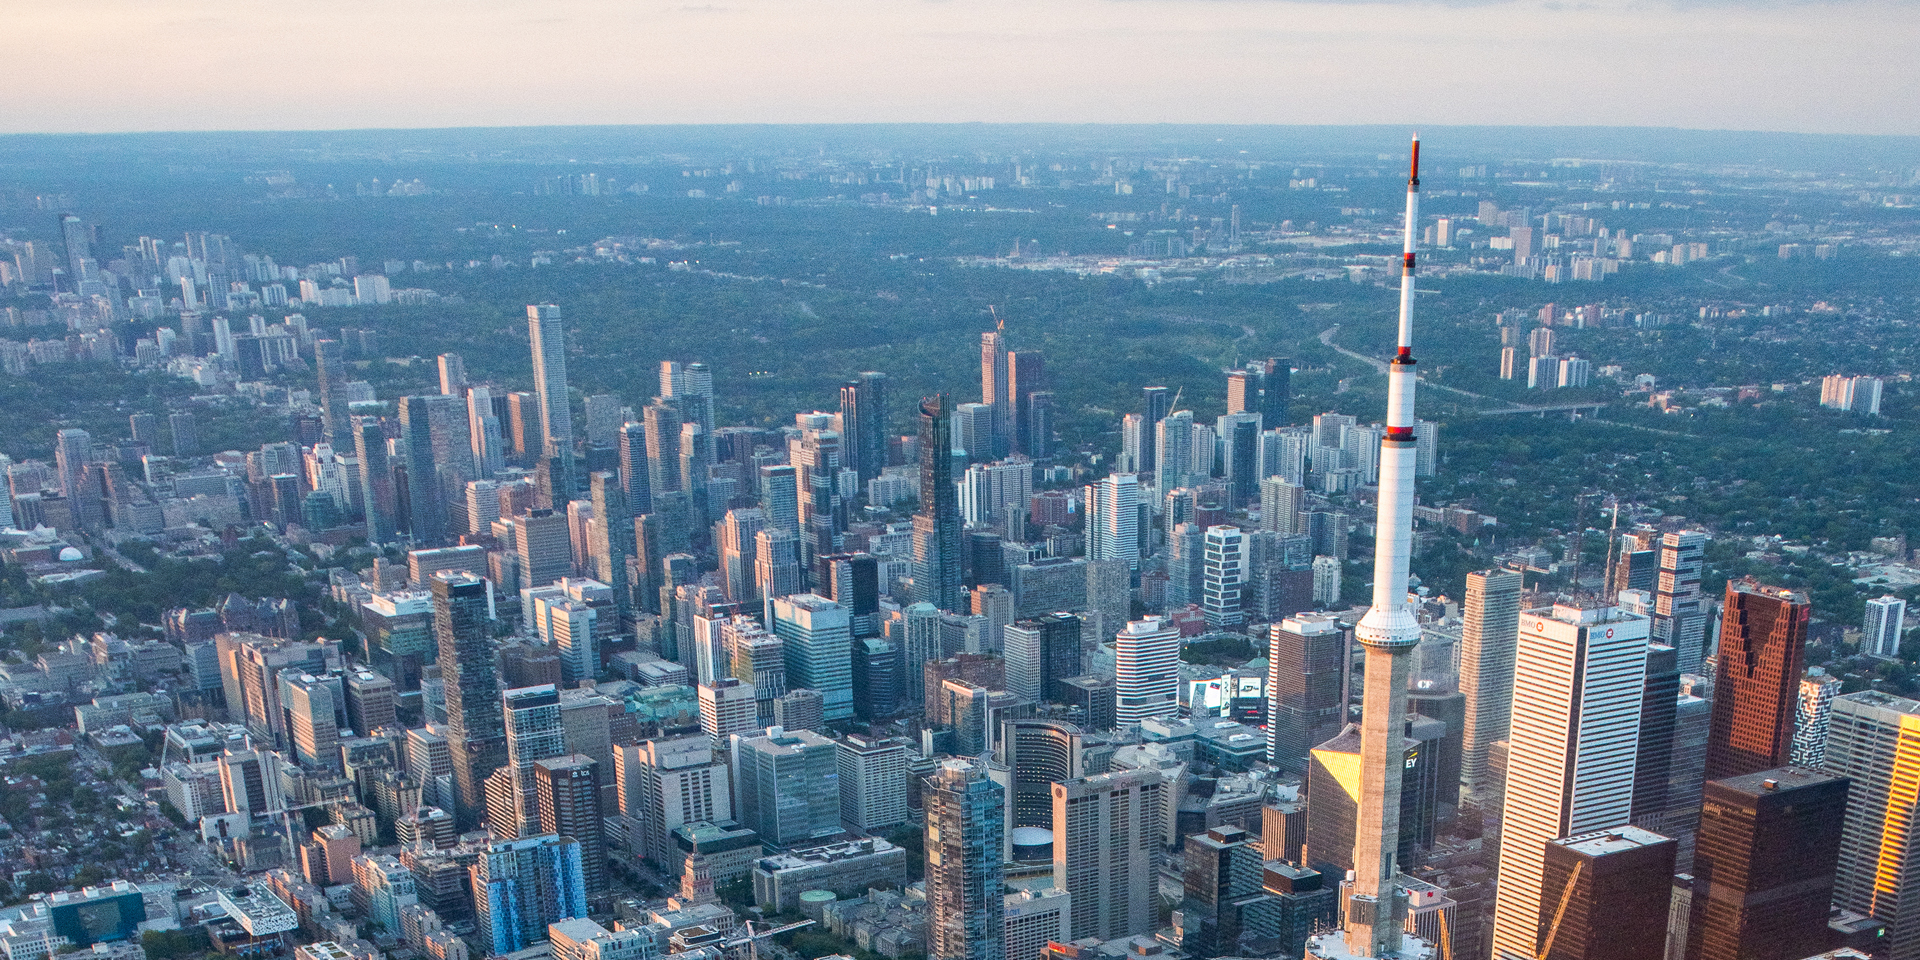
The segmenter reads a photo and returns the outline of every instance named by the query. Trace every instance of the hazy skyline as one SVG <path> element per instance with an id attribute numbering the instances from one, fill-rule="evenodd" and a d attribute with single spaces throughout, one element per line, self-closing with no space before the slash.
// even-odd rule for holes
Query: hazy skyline
<path id="1" fill-rule="evenodd" d="M 1495 0 L 1486 3 L 1217 0 L 717 0 L 710 3 L 631 3 L 614 0 L 414 0 L 408 3 L 73 0 L 16 6 L 0 36 L 0 53 L 16 68 L 0 130 L 11 133 L 727 122 L 1146 122 L 1616 125 L 1874 134 L 1920 134 L 1920 6 L 1899 0 L 1824 2 L 1609 0 Z"/>

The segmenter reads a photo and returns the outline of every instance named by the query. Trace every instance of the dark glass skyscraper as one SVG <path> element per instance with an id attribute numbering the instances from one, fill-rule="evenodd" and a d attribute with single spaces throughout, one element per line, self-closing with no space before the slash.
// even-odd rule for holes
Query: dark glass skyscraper
<path id="1" fill-rule="evenodd" d="M 952 478 L 951 430 L 949 401 L 945 393 L 922 399 L 919 408 L 920 507 L 913 520 L 915 600 L 930 603 L 941 610 L 956 613 L 967 612 L 967 597 L 963 586 L 961 556 L 961 520 L 957 491 Z"/>
<path id="2" fill-rule="evenodd" d="M 438 474 L 431 433 L 429 396 L 406 396 L 399 400 L 401 443 L 406 473 L 408 512 L 408 530 L 415 543 L 425 545 L 440 541 L 446 534 L 445 508 L 438 482 Z"/>
<path id="3" fill-rule="evenodd" d="M 1630 826 L 1554 840 L 1545 847 L 1536 956 L 1544 960 L 1651 960 L 1663 957 L 1676 848 L 1674 840 Z"/>
<path id="4" fill-rule="evenodd" d="M 527 311 L 534 377 L 545 441 L 543 456 L 554 463 L 556 502 L 570 499 L 574 490 L 574 444 L 567 376 L 565 326 L 558 306 L 548 305 L 528 305 Z"/>
<path id="5" fill-rule="evenodd" d="M 451 571 L 436 574 L 431 584 L 439 665 L 444 684 L 458 822 L 466 829 L 480 822 L 486 810 L 484 780 L 507 762 L 500 684 L 488 625 L 489 583 L 468 573 Z"/>
<path id="6" fill-rule="evenodd" d="M 887 377 L 884 373 L 870 371 L 861 373 L 842 387 L 840 396 L 843 432 L 842 464 L 857 471 L 862 483 L 879 476 L 886 463 L 887 439 Z"/>
<path id="7" fill-rule="evenodd" d="M 367 541 L 377 544 L 393 541 L 396 533 L 395 520 L 397 509 L 397 500 L 392 469 L 387 453 L 386 437 L 378 418 L 370 417 L 353 418 L 351 431 L 354 437 L 359 466 Z"/>
<path id="8" fill-rule="evenodd" d="M 1692 918 L 1688 928 L 1687 960 L 1765 960 L 1813 956 L 1829 948 L 1828 914 L 1851 781 L 1807 768 L 1785 767 L 1708 782 L 1693 862 Z"/>
<path id="9" fill-rule="evenodd" d="M 621 484 L 624 490 L 629 510 L 636 516 L 652 512 L 652 505 L 649 448 L 645 424 L 638 422 L 628 422 L 620 427 L 618 461 Z"/>
<path id="10" fill-rule="evenodd" d="M 1718 780 L 1782 766 L 1790 761 L 1799 683 L 1804 670 L 1804 649 L 1811 608 L 1806 595 L 1749 581 L 1728 582 L 1717 662 L 1711 726 L 1707 750 L 1706 779 Z"/>

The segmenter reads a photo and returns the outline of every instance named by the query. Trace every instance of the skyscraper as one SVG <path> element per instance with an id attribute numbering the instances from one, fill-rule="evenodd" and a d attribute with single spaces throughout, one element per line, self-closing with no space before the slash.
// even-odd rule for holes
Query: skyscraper
<path id="1" fill-rule="evenodd" d="M 953 481 L 948 399 L 944 394 L 922 399 L 919 409 L 920 511 L 914 515 L 914 594 L 916 601 L 930 603 L 943 611 L 961 613 L 967 609 L 961 566 L 961 522 L 957 490 Z"/>
<path id="2" fill-rule="evenodd" d="M 1171 396 L 1167 388 L 1162 386 L 1149 386 L 1142 389 L 1143 410 L 1141 431 L 1142 437 L 1139 448 L 1140 462 L 1134 465 L 1135 470 L 1144 473 L 1155 473 L 1157 469 L 1157 429 L 1159 422 L 1170 412 Z M 1170 489 L 1166 484 L 1160 484 L 1161 490 Z"/>
<path id="3" fill-rule="evenodd" d="M 604 897 L 608 890 L 608 865 L 599 789 L 596 783 L 595 760 L 583 754 L 567 754 L 533 762 L 537 820 L 541 833 L 573 838 L 580 846 L 582 879 L 585 895 L 590 901 Z"/>
<path id="4" fill-rule="evenodd" d="M 528 305 L 527 311 L 533 370 L 545 445 L 540 455 L 550 460 L 557 460 L 566 484 L 564 495 L 558 491 L 560 484 L 556 483 L 556 499 L 570 499 L 574 473 L 574 441 L 567 378 L 565 324 L 556 305 Z"/>
<path id="5" fill-rule="evenodd" d="M 734 736 L 732 762 L 738 774 L 739 816 L 742 825 L 757 832 L 765 842 L 782 846 L 802 845 L 841 833 L 837 750 L 835 742 L 809 730 L 790 731 L 774 726 L 760 736 Z"/>
<path id="6" fill-rule="evenodd" d="M 1155 894 L 1166 807 L 1163 791 L 1169 789 L 1158 771 L 1137 768 L 1053 783 L 1054 887 L 1068 891 L 1077 907 L 1071 914 L 1072 939 L 1095 938 L 1106 940 L 1151 932 L 1156 919 Z"/>
<path id="7" fill-rule="evenodd" d="M 404 396 L 399 400 L 400 440 L 406 474 L 409 534 L 416 543 L 433 543 L 444 539 L 446 533 L 445 506 L 439 482 L 430 421 L 429 400 L 434 398 L 423 396 Z"/>
<path id="8" fill-rule="evenodd" d="M 903 739 L 880 739 L 859 735 L 849 735 L 836 741 L 840 799 L 840 816 L 843 823 L 863 831 L 883 831 L 908 821 L 909 814 L 907 803 L 910 756 L 914 755 L 908 741 Z"/>
<path id="9" fill-rule="evenodd" d="M 1692 915 L 1688 928 L 1687 960 L 1749 960 L 1814 956 L 1829 946 L 1828 916 L 1849 789 L 1849 780 L 1810 769 L 1786 766 L 1708 782 L 1693 866 Z"/>
<path id="10" fill-rule="evenodd" d="M 1204 563 L 1202 581 L 1201 609 L 1209 628 L 1231 630 L 1241 626 L 1245 619 L 1241 606 L 1242 561 L 1246 550 L 1246 537 L 1238 526 L 1220 524 L 1208 527 L 1204 535 Z"/>
<path id="11" fill-rule="evenodd" d="M 717 541 L 722 589 L 729 601 L 741 604 L 749 604 L 759 599 L 755 574 L 757 551 L 756 537 L 764 525 L 764 512 L 756 508 L 740 508 L 728 512 L 719 523 Z"/>
<path id="12" fill-rule="evenodd" d="M 1542 960 L 1650 960 L 1664 956 L 1675 853 L 1674 840 L 1635 827 L 1623 826 L 1608 830 L 1591 832 L 1550 841 L 1544 848 L 1542 888 L 1536 951 L 1525 956 Z"/>
<path id="13" fill-rule="evenodd" d="M 1920 785 L 1920 702 L 1876 691 L 1863 691 L 1839 696 L 1833 703 L 1823 771 L 1851 779 L 1832 901 L 1837 906 L 1871 916 L 1886 924 L 1885 949 L 1890 957 L 1920 956 L 1920 883 L 1914 866 L 1920 862 L 1920 823 L 1916 823 L 1916 787 Z"/>
<path id="14" fill-rule="evenodd" d="M 1659 543 L 1651 638 L 1676 648 L 1681 674 L 1699 674 L 1704 656 L 1708 613 L 1701 589 L 1706 535 L 1698 531 L 1678 531 L 1664 534 Z"/>
<path id="15" fill-rule="evenodd" d="M 947 759 L 927 781 L 923 792 L 927 822 L 925 882 L 928 907 L 928 960 L 1007 960 L 1004 940 L 1003 861 L 1006 830 L 1006 802 L 1003 788 L 989 777 L 985 763 Z"/>
<path id="16" fill-rule="evenodd" d="M 1123 727 L 1135 725 L 1150 717 L 1173 716 L 1178 713 L 1179 659 L 1180 633 L 1161 618 L 1151 617 L 1129 623 L 1115 637 L 1115 673 L 1116 723 Z"/>
<path id="17" fill-rule="evenodd" d="M 1539 913 L 1544 895 L 1544 850 L 1555 839 L 1615 828 L 1630 822 L 1647 656 L 1648 620 L 1598 601 L 1575 601 L 1523 614 L 1515 668 L 1510 754 L 1506 779 L 1494 936 L 1495 953 L 1535 956 L 1540 947 Z"/>
<path id="18" fill-rule="evenodd" d="M 570 837 L 542 835 L 490 843 L 469 869 L 475 915 L 476 937 L 488 955 L 508 954 L 547 940 L 547 925 L 566 918 L 586 917 L 588 908 L 581 845 Z"/>
<path id="19" fill-rule="evenodd" d="M 797 594 L 772 599 L 773 631 L 783 642 L 787 680 L 789 688 L 805 688 L 818 691 L 824 699 L 825 720 L 847 720 L 853 718 L 852 659 L 852 637 L 849 613 L 846 607 L 815 594 Z"/>
<path id="20" fill-rule="evenodd" d="M 1460 689 L 1466 699 L 1466 715 L 1462 741 L 1462 786 L 1475 794 L 1488 785 L 1487 752 L 1491 743 L 1508 737 L 1512 706 L 1513 675 L 1519 624 L 1522 575 L 1514 571 L 1486 570 L 1467 574 L 1460 652 Z"/>
<path id="21" fill-rule="evenodd" d="M 591 555 L 595 563 L 594 576 L 612 589 L 616 614 L 622 624 L 626 623 L 632 612 L 632 593 L 628 575 L 628 560 L 634 556 L 635 547 L 633 519 L 617 474 L 609 471 L 599 471 L 592 474 L 589 481 L 594 516 L 590 523 Z"/>
<path id="22" fill-rule="evenodd" d="M 1012 408 L 1008 379 L 1008 347 L 1004 332 L 997 330 L 981 334 L 981 360 L 982 402 L 992 408 L 996 434 L 1000 438 L 994 449 L 994 455 L 999 456 L 1010 440 Z"/>
<path id="23" fill-rule="evenodd" d="M 1712 727 L 1707 749 L 1706 779 L 1719 780 L 1782 766 L 1791 760 L 1797 690 L 1804 666 L 1804 650 L 1810 607 L 1805 595 L 1748 581 L 1727 583 L 1712 709 Z"/>
<path id="24" fill-rule="evenodd" d="M 1866 601 L 1862 624 L 1860 647 L 1862 654 L 1882 659 L 1894 660 L 1899 658 L 1900 641 L 1904 626 L 1905 600 L 1889 595 Z"/>
<path id="25" fill-rule="evenodd" d="M 1302 613 L 1270 626 L 1267 726 L 1269 763 L 1294 774 L 1306 772 L 1308 751 L 1336 734 L 1344 721 L 1343 661 L 1346 651 L 1345 634 L 1332 615 Z"/>
<path id="26" fill-rule="evenodd" d="M 646 425 L 640 422 L 629 421 L 621 426 L 618 433 L 618 459 L 620 479 L 631 513 L 636 516 L 652 512 L 651 464 Z"/>
<path id="27" fill-rule="evenodd" d="M 489 631 L 490 584 L 486 581 L 463 572 L 437 573 L 430 585 L 434 603 L 434 629 L 445 696 L 452 757 L 457 819 L 464 828 L 477 824 L 485 811 L 484 780 L 507 762 L 504 723 L 494 651 Z"/>
<path id="28" fill-rule="evenodd" d="M 321 407 L 324 432 L 336 448 L 344 448 L 352 445 L 350 416 L 344 390 L 346 375 L 340 342 L 329 339 L 319 339 L 314 342 L 313 347 L 317 377 L 318 401 Z"/>
<path id="29" fill-rule="evenodd" d="M 1008 624 L 1003 633 L 1008 692 L 1025 700 L 1036 703 L 1056 697 L 1055 684 L 1081 674 L 1081 620 L 1072 614 L 1057 612 Z"/>
<path id="30" fill-rule="evenodd" d="M 386 437 L 377 417 L 354 417 L 351 422 L 359 468 L 359 479 L 368 542 L 376 544 L 392 542 L 396 536 L 396 521 L 398 505 L 392 468 L 387 453 Z"/>
<path id="31" fill-rule="evenodd" d="M 888 379 L 885 373 L 869 371 L 862 373 L 841 388 L 841 412 L 845 449 L 842 462 L 856 471 L 862 484 L 878 476 L 886 464 L 887 420 L 886 396 Z"/>
<path id="32" fill-rule="evenodd" d="M 1819 667 L 1811 667 L 1800 682 L 1794 734 L 1792 763 L 1796 765 L 1818 767 L 1823 766 L 1833 701 L 1841 693 L 1842 681 Z"/>
<path id="33" fill-rule="evenodd" d="M 489 826 L 495 835 L 508 838 L 534 835 L 542 832 L 536 789 L 535 761 L 566 754 L 558 690 L 553 684 L 507 689 L 502 698 L 509 791 L 502 806 L 489 809 Z"/>
<path id="34" fill-rule="evenodd" d="M 79 497 L 82 491 L 81 479 L 86 465 L 92 461 L 93 453 L 90 432 L 79 428 L 66 428 L 58 431 L 56 437 L 56 466 L 61 494 L 71 501 Z"/>
<path id="35" fill-rule="evenodd" d="M 459 397 L 466 392 L 467 378 L 463 359 L 460 354 L 450 352 L 438 355 L 437 362 L 440 390 L 442 395 Z"/>
<path id="36" fill-rule="evenodd" d="M 1044 456 L 1035 452 L 1038 441 L 1033 433 L 1034 419 L 1032 415 L 1033 396 L 1044 391 L 1045 372 L 1043 356 L 1035 351 L 1010 351 L 1007 360 L 1008 373 L 1007 377 L 1012 435 L 1011 451 L 1035 457 Z"/>
<path id="37" fill-rule="evenodd" d="M 1306 502 L 1305 489 L 1301 485 L 1291 482 L 1282 476 L 1269 476 L 1261 481 L 1261 530 L 1288 535 L 1304 532 L 1298 529 L 1300 511 Z"/>
<path id="38" fill-rule="evenodd" d="M 1137 475 L 1128 473 L 1115 473 L 1085 488 L 1085 501 L 1088 512 L 1086 524 L 1088 555 L 1091 560 L 1126 560 L 1130 569 L 1138 569 L 1140 556 L 1139 543 L 1140 495 Z"/>

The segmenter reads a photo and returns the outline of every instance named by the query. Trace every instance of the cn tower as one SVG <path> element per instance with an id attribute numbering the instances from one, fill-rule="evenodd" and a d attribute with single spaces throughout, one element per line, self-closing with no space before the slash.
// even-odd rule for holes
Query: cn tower
<path id="1" fill-rule="evenodd" d="M 1396 861 L 1401 801 L 1409 656 L 1422 634 L 1407 598 L 1416 459 L 1414 403 L 1416 379 L 1412 342 L 1418 200 L 1419 139 L 1413 138 L 1406 204 L 1397 350 L 1389 366 L 1386 430 L 1381 444 L 1373 595 L 1370 609 L 1355 628 L 1355 636 L 1366 652 L 1361 728 L 1360 789 L 1355 827 L 1354 871 L 1341 890 L 1340 930 L 1309 941 L 1309 952 L 1322 957 L 1412 958 L 1433 956 L 1429 945 L 1404 933 L 1405 902 Z"/>

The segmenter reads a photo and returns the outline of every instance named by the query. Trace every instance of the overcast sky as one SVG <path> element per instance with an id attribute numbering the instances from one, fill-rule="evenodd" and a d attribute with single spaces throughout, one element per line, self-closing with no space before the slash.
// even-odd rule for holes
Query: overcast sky
<path id="1" fill-rule="evenodd" d="M 345 128 L 684 122 L 932 122 L 987 121 L 1616 125 L 1920 135 L 1920 3 L 1909 0 L 1406 0 L 692 0 L 683 3 L 624 0 L 22 0 L 0 15 L 0 61 L 9 65 L 0 132 Z"/>

